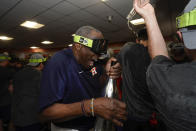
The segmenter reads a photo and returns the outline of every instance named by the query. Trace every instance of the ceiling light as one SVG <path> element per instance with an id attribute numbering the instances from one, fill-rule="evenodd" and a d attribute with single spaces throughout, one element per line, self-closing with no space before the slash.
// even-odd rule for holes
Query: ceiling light
<path id="1" fill-rule="evenodd" d="M 21 26 L 34 29 L 38 29 L 44 26 L 45 25 L 32 21 L 26 21 L 19 26 Z"/>
<path id="2" fill-rule="evenodd" d="M 140 25 L 145 24 L 145 20 L 142 18 L 138 19 L 137 19 L 130 21 L 133 25 Z"/>
<path id="3" fill-rule="evenodd" d="M 44 44 L 53 44 L 55 42 L 47 41 L 44 41 L 40 43 Z"/>
<path id="4" fill-rule="evenodd" d="M 5 36 L 0 36 L 0 40 L 12 40 L 13 38 Z"/>
<path id="5" fill-rule="evenodd" d="M 103 2 L 107 2 L 109 0 L 100 0 Z"/>
<path id="6" fill-rule="evenodd" d="M 29 48 L 34 49 L 36 49 L 40 47 L 33 46 Z"/>
<path id="7" fill-rule="evenodd" d="M 67 45 L 70 47 L 71 47 L 74 45 L 72 44 Z"/>

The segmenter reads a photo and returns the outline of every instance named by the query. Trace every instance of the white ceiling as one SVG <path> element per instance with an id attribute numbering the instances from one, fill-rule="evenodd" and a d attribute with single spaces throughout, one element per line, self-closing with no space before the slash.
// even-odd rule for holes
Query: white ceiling
<path id="1" fill-rule="evenodd" d="M 64 47 L 72 42 L 72 38 L 71 35 L 80 27 L 86 25 L 91 25 L 97 28 L 102 31 L 106 39 L 109 39 L 111 43 L 126 41 L 130 40 L 130 32 L 127 27 L 126 17 L 132 7 L 132 0 L 110 0 L 106 2 L 101 2 L 101 0 L 0 0 L 0 34 L 4 34 L 15 38 L 9 42 L 4 42 L 0 41 L 0 48 L 27 48 L 32 45 L 39 46 L 44 48 L 53 47 Z M 33 20 L 46 25 L 42 28 L 37 30 L 31 30 L 18 26 L 26 20 Z M 49 46 L 39 44 L 43 40 L 49 40 L 54 41 L 54 44 Z M 107 16 L 112 15 L 113 19 L 110 24 L 107 20 Z"/>

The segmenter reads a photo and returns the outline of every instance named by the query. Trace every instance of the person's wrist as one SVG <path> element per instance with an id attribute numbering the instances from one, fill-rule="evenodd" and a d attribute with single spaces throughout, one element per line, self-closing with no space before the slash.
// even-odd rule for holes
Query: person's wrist
<path id="1" fill-rule="evenodd" d="M 94 109 L 94 100 L 96 99 L 92 98 L 91 101 L 90 107 L 91 111 L 91 115 L 94 117 L 95 116 Z"/>
<path id="2" fill-rule="evenodd" d="M 142 17 L 146 20 L 148 20 L 156 18 L 156 16 L 154 10 L 153 8 L 153 10 L 145 13 Z"/>
<path id="3" fill-rule="evenodd" d="M 106 70 L 106 66 L 103 67 L 102 75 L 106 78 L 108 77 L 108 74 L 109 70 Z"/>
<path id="4" fill-rule="evenodd" d="M 145 15 L 147 16 L 143 17 L 145 21 L 146 25 L 147 24 L 149 23 L 150 25 L 154 20 L 155 22 L 156 18 L 155 14 L 151 13 L 153 14 Z"/>
<path id="5" fill-rule="evenodd" d="M 98 115 L 102 114 L 104 109 L 106 109 L 104 107 L 104 103 L 108 102 L 106 100 L 110 99 L 111 98 L 107 98 L 103 97 L 101 98 L 94 99 L 94 112 L 95 116 Z"/>
<path id="6" fill-rule="evenodd" d="M 84 109 L 87 116 L 91 116 L 91 112 L 90 107 L 91 100 L 87 100 L 83 101 L 84 103 Z"/>
<path id="7" fill-rule="evenodd" d="M 94 112 L 95 116 L 98 115 L 99 115 L 99 106 L 98 102 L 99 104 L 98 99 L 101 99 L 99 98 L 97 99 L 95 99 L 94 102 Z"/>
<path id="8" fill-rule="evenodd" d="M 97 99 L 94 99 L 94 113 L 96 116 L 97 112 Z"/>

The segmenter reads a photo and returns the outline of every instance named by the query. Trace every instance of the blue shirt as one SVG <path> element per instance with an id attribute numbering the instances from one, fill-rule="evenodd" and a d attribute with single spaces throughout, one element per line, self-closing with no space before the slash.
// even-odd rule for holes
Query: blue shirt
<path id="1" fill-rule="evenodd" d="M 102 67 L 100 66 L 95 67 L 97 71 L 94 71 L 94 74 L 88 70 L 84 70 L 80 64 L 78 64 L 75 58 L 71 49 L 69 48 L 70 49 L 63 50 L 56 53 L 44 68 L 41 82 L 40 99 L 40 111 L 42 111 L 46 108 L 55 103 L 61 103 L 68 104 L 82 101 L 83 100 L 100 97 L 103 96 L 102 94 L 103 89 L 99 82 L 99 78 L 102 72 Z M 94 126 L 94 121 L 95 119 L 91 117 L 84 117 L 84 116 L 79 118 L 61 123 L 55 123 L 56 126 L 75 129 L 84 130 L 91 128 Z"/>

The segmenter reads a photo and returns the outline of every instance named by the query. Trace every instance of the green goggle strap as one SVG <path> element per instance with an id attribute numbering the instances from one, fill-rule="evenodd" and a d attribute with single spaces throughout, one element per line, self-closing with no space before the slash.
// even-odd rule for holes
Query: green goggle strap
<path id="1" fill-rule="evenodd" d="M 87 38 L 77 35 L 74 34 L 73 37 L 73 41 L 77 43 L 79 43 L 88 47 L 91 48 L 93 47 L 93 40 Z"/>
<path id="2" fill-rule="evenodd" d="M 46 60 L 46 58 L 42 59 L 29 59 L 29 62 L 32 63 L 39 63 L 47 61 Z"/>
<path id="3" fill-rule="evenodd" d="M 177 28 L 184 28 L 189 26 L 193 26 L 196 25 L 196 7 L 195 9 L 178 17 L 176 19 L 176 24 Z"/>
<path id="4" fill-rule="evenodd" d="M 0 55 L 0 60 L 11 60 L 11 57 L 1 56 Z"/>

